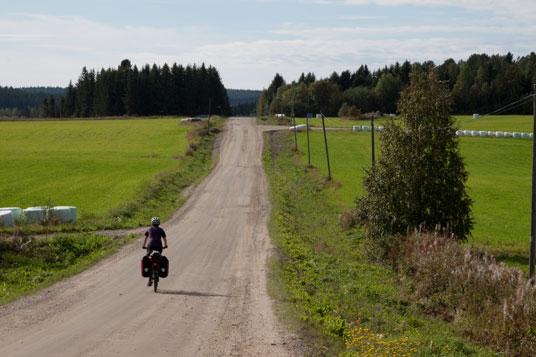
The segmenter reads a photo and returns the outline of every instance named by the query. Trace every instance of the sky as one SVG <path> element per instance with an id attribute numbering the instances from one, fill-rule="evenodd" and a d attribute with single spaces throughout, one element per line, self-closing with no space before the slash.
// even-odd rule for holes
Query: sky
<path id="1" fill-rule="evenodd" d="M 317 78 L 328 77 L 333 71 L 354 70 L 365 64 L 373 70 L 405 60 L 422 62 L 432 60 L 438 65 L 448 59 L 465 60 L 473 53 L 502 54 L 513 53 L 515 57 L 527 55 L 536 50 L 536 0 L 218 0 L 84 0 L 0 0 L 0 86 L 26 87 L 31 86 L 67 86 L 70 81 L 76 82 L 84 66 L 90 69 L 117 67 L 124 58 L 139 66 L 147 64 L 205 64 L 217 67 L 225 88 L 242 89 L 262 89 L 268 87 L 277 72 L 288 82 L 297 80 L 301 73 L 314 72 Z"/>

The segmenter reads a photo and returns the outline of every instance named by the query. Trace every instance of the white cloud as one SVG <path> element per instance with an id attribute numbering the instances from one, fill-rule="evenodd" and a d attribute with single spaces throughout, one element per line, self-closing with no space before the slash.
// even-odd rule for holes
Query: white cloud
<path id="1" fill-rule="evenodd" d="M 251 83 L 256 83 L 255 88 L 259 89 L 268 85 L 276 72 L 280 73 L 288 80 L 296 80 L 301 72 L 315 72 L 317 76 L 327 77 L 334 71 L 355 70 L 362 64 L 367 64 L 371 68 L 376 69 L 395 62 L 432 60 L 439 64 L 451 57 L 456 60 L 463 59 L 474 53 L 507 53 L 509 44 L 500 45 L 483 42 L 479 39 L 439 38 L 418 38 L 403 40 L 389 40 L 377 41 L 357 38 L 353 40 L 296 40 L 237 42 L 218 45 L 209 45 L 197 48 L 195 52 L 187 54 L 182 58 L 190 61 L 200 58 L 214 58 L 212 62 L 220 71 L 224 82 L 232 78 L 232 88 L 252 88 Z"/>
<path id="2" fill-rule="evenodd" d="M 515 19 L 519 20 L 532 21 L 536 20 L 536 1 L 532 0 L 324 0 L 323 2 L 332 4 L 336 3 L 350 5 L 370 5 L 372 4 L 382 6 L 400 6 L 407 5 L 433 7 L 441 6 L 450 7 L 455 7 L 473 11 L 488 11 L 502 18 Z"/>
<path id="3" fill-rule="evenodd" d="M 386 17 L 382 16 L 361 16 L 357 15 L 359 16 L 341 16 L 340 18 L 344 20 L 369 20 L 382 19 Z"/>
<path id="4" fill-rule="evenodd" d="M 194 46 L 196 39 L 190 39 L 189 33 L 204 34 L 203 28 L 166 28 L 133 26 L 115 27 L 76 16 L 65 17 L 36 14 L 9 14 L 0 17 L 0 85 L 56 85 L 65 86 L 69 80 L 76 80 L 83 66 L 90 68 L 115 67 L 129 54 L 131 60 L 142 57 L 145 61 L 138 64 L 153 63 L 162 63 L 161 58 L 171 59 L 174 54 L 179 54 Z M 146 53 L 154 53 L 153 57 L 147 56 Z M 168 61 L 174 63 L 177 59 Z"/>
<path id="5" fill-rule="evenodd" d="M 173 63 L 191 64 L 204 62 L 217 68 L 226 87 L 259 89 L 268 85 L 276 72 L 282 73 L 287 80 L 296 80 L 301 72 L 315 72 L 318 77 L 330 75 L 334 71 L 355 70 L 363 63 L 374 69 L 397 62 L 434 60 L 438 64 L 448 58 L 463 59 L 474 53 L 505 53 L 509 51 L 517 55 L 526 55 L 536 48 L 535 36 L 536 25 L 513 25 L 495 18 L 495 22 L 480 18 L 472 22 L 450 20 L 437 25 L 406 23 L 400 26 L 379 24 L 371 20 L 370 26 L 321 26 L 288 23 L 275 26 L 254 40 L 246 41 L 238 37 L 214 39 L 216 33 L 208 33 L 206 27 L 182 27 L 172 28 L 132 26 L 112 26 L 80 17 L 67 17 L 33 14 L 0 15 L 0 85 L 26 86 L 31 85 L 66 85 L 71 80 L 76 81 L 83 66 L 97 69 L 118 65 L 122 59 L 129 58 L 135 65 Z M 446 0 L 353 0 L 354 4 L 360 3 L 433 5 L 446 3 Z M 468 0 L 465 8 L 483 6 L 484 1 Z M 349 11 L 344 17 L 357 20 L 377 17 L 353 16 Z M 448 1 L 461 6 L 462 1 Z M 489 0 L 488 4 L 496 4 L 498 0 Z"/>

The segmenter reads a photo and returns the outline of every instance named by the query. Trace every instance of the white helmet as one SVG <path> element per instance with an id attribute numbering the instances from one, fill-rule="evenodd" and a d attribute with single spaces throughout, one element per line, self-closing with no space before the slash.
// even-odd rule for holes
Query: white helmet
<path id="1" fill-rule="evenodd" d="M 160 224 L 160 220 L 159 217 L 153 217 L 151 220 L 151 224 L 154 225 L 158 225 Z"/>

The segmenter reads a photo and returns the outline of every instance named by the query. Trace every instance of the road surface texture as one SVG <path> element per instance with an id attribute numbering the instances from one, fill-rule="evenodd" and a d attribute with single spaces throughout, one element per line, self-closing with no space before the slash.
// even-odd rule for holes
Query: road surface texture
<path id="1" fill-rule="evenodd" d="M 301 354 L 301 341 L 279 325 L 266 290 L 265 262 L 271 251 L 267 227 L 269 212 L 266 179 L 261 165 L 262 131 L 252 118 L 231 118 L 222 134 L 218 165 L 211 174 L 192 194 L 185 206 L 169 221 L 162 224 L 168 236 L 169 249 L 163 251 L 170 261 L 170 276 L 161 280 L 158 294 L 146 285 L 146 280 L 140 276 L 140 260 L 144 253 L 141 239 L 123 248 L 116 254 L 84 272 L 56 284 L 33 295 L 0 307 L 0 356 L 254 356 L 284 356 Z"/>

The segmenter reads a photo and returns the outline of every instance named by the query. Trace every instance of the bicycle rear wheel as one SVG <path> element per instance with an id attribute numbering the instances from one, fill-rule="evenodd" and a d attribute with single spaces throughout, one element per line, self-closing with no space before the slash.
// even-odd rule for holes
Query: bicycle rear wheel
<path id="1" fill-rule="evenodd" d="M 153 270 L 153 284 L 155 294 L 157 291 L 158 283 L 159 279 L 158 272 L 155 268 L 155 270 Z"/>

